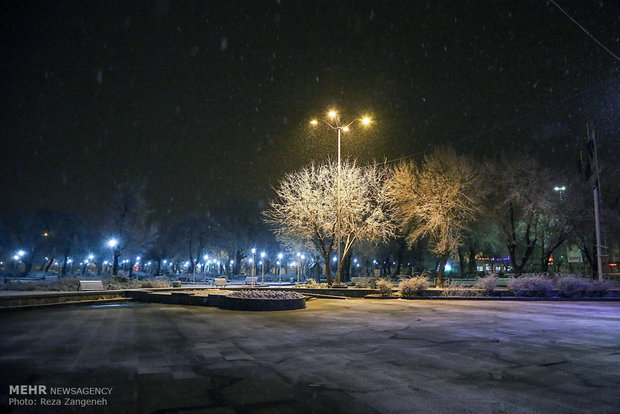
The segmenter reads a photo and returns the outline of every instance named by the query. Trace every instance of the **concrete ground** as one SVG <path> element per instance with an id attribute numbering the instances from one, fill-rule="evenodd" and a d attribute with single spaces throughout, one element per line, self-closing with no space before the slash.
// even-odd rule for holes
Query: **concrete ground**
<path id="1" fill-rule="evenodd" d="M 620 302 L 554 302 L 424 301 L 351 299 L 347 300 L 311 300 L 305 310 L 278 312 L 234 312 L 215 308 L 133 303 L 111 306 L 79 306 L 3 313 L 0 328 L 0 411 L 44 413 L 49 412 L 172 413 L 612 413 L 620 413 Z M 41 406 L 41 395 L 29 396 L 38 405 L 29 407 L 9 405 L 9 385 L 40 384 L 50 387 L 113 387 L 102 408 L 62 406 L 56 409 Z"/>

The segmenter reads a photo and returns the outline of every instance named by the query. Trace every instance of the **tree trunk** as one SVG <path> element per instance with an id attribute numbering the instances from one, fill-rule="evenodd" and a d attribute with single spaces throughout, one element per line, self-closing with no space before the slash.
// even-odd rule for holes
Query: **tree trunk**
<path id="1" fill-rule="evenodd" d="M 468 273 L 475 275 L 477 274 L 476 259 L 476 255 L 475 251 L 473 247 L 470 247 L 469 254 Z"/>
<path id="2" fill-rule="evenodd" d="M 49 272 L 49 270 L 55 261 L 55 259 L 53 256 L 47 263 L 44 270 L 45 272 Z"/>
<path id="3" fill-rule="evenodd" d="M 437 280 L 436 287 L 443 287 L 444 285 L 444 278 L 445 266 L 447 262 L 448 258 L 448 254 L 440 257 L 439 263 L 439 267 L 437 276 Z"/>
<path id="4" fill-rule="evenodd" d="M 63 256 L 63 262 L 61 270 L 61 276 L 66 276 L 67 274 L 67 267 L 68 253 L 65 253 Z"/>
<path id="5" fill-rule="evenodd" d="M 330 259 L 329 254 L 325 255 L 324 253 L 323 258 L 326 264 L 325 268 L 326 272 L 327 282 L 330 287 L 333 283 L 331 269 L 331 263 Z"/>
<path id="6" fill-rule="evenodd" d="M 24 271 L 22 275 L 24 277 L 28 275 L 32 269 L 33 265 L 31 261 L 29 259 L 28 261 L 24 261 Z"/>
<path id="7" fill-rule="evenodd" d="M 458 252 L 460 276 L 463 277 L 464 277 L 466 273 L 465 270 L 465 256 L 462 252 L 460 248 L 459 247 Z"/>
<path id="8" fill-rule="evenodd" d="M 117 276 L 118 275 L 119 261 L 120 252 L 119 250 L 115 250 L 113 253 L 113 265 L 112 274 L 113 276 Z"/>

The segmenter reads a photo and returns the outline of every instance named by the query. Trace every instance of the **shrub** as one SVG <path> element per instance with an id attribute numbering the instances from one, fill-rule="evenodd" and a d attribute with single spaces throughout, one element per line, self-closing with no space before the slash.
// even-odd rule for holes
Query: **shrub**
<path id="1" fill-rule="evenodd" d="M 532 276 L 530 277 L 511 278 L 508 282 L 508 290 L 516 296 L 539 297 L 544 297 L 551 296 L 554 290 L 553 282 L 543 276 Z"/>
<path id="2" fill-rule="evenodd" d="M 315 288 L 313 289 L 320 288 L 328 288 L 328 284 L 326 283 L 318 283 L 312 278 L 308 278 L 305 285 L 306 288 Z"/>
<path id="3" fill-rule="evenodd" d="M 399 284 L 399 291 L 402 297 L 411 297 L 420 296 L 429 286 L 427 278 L 423 276 L 417 276 L 402 280 Z"/>
<path id="4" fill-rule="evenodd" d="M 145 288 L 167 288 L 172 286 L 171 282 L 169 280 L 153 279 L 146 279 L 138 281 L 141 285 L 140 287 Z"/>
<path id="5" fill-rule="evenodd" d="M 319 284 L 312 278 L 308 278 L 306 282 L 306 286 L 304 287 L 311 288 L 315 288 L 319 287 Z"/>
<path id="6" fill-rule="evenodd" d="M 591 286 L 591 282 L 583 278 L 575 276 L 564 276 L 556 279 L 556 287 L 557 287 L 559 296 L 566 297 L 577 297 L 586 296 L 588 291 Z"/>
<path id="7" fill-rule="evenodd" d="M 611 288 L 617 287 L 615 282 L 609 281 L 593 281 L 590 285 L 588 292 L 589 296 L 601 297 L 606 296 Z"/>
<path id="8" fill-rule="evenodd" d="M 380 292 L 382 296 L 390 296 L 392 293 L 393 285 L 391 281 L 387 279 L 380 279 L 376 281 L 376 287 Z"/>
<path id="9" fill-rule="evenodd" d="M 300 299 L 305 296 L 301 294 L 296 292 L 281 291 L 261 290 L 241 290 L 229 294 L 228 296 L 237 298 L 250 299 Z"/>
<path id="10" fill-rule="evenodd" d="M 484 291 L 478 288 L 473 288 L 460 284 L 456 283 L 443 288 L 441 292 L 441 297 L 477 297 L 483 295 Z"/>
<path id="11" fill-rule="evenodd" d="M 77 278 L 69 277 L 64 277 L 51 281 L 39 280 L 41 281 L 17 281 L 4 284 L 1 288 L 2 290 L 21 291 L 77 291 L 79 287 L 79 281 Z"/>
<path id="12" fill-rule="evenodd" d="M 357 277 L 355 285 L 356 288 L 369 288 L 371 284 L 372 277 Z"/>
<path id="13" fill-rule="evenodd" d="M 498 278 L 493 275 L 491 275 L 478 279 L 474 285 L 475 288 L 482 289 L 486 295 L 493 295 L 495 289 L 497 284 Z"/>

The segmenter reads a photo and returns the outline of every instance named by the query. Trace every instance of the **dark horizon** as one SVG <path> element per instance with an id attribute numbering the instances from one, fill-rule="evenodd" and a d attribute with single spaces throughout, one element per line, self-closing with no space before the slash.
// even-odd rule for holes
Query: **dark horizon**
<path id="1" fill-rule="evenodd" d="M 378 1 L 328 3 L 271 2 L 207 5 L 200 2 L 172 3 L 159 1 L 128 4 L 39 4 L 24 2 L 9 5 L 3 14 L 4 56 L 0 69 L 4 85 L 1 213 L 47 208 L 76 213 L 98 221 L 117 184 L 129 179 L 146 180 L 148 200 L 160 218 L 171 218 L 190 211 L 204 211 L 238 197 L 264 205 L 282 174 L 336 154 L 335 135 L 308 130 L 307 121 L 334 105 L 349 119 L 368 112 L 377 120 L 372 129 L 343 140 L 343 155 L 366 161 L 421 156 L 439 145 L 450 145 L 481 158 L 492 158 L 503 152 L 526 152 L 563 174 L 572 174 L 585 140 L 587 122 L 596 129 L 607 174 L 615 177 L 620 138 L 616 122 L 620 101 L 619 63 L 549 2 L 453 2 L 391 6 Z M 611 3 L 564 4 L 563 8 L 611 51 L 620 51 L 619 7 Z"/>

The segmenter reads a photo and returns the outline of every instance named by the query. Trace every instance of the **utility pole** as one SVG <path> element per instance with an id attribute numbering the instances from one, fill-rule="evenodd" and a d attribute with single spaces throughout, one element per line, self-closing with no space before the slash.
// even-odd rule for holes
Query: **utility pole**
<path id="1" fill-rule="evenodd" d="M 597 280 L 602 282 L 603 278 L 602 253 L 602 248 L 603 248 L 601 239 L 600 218 L 599 210 L 600 196 L 599 191 L 600 179 L 596 143 L 594 130 L 590 136 L 589 124 L 587 129 L 588 135 L 588 141 L 592 141 L 593 150 L 591 151 L 591 155 L 593 158 L 593 164 L 595 176 L 595 181 L 593 189 L 595 224 L 596 250 L 597 262 Z"/>

